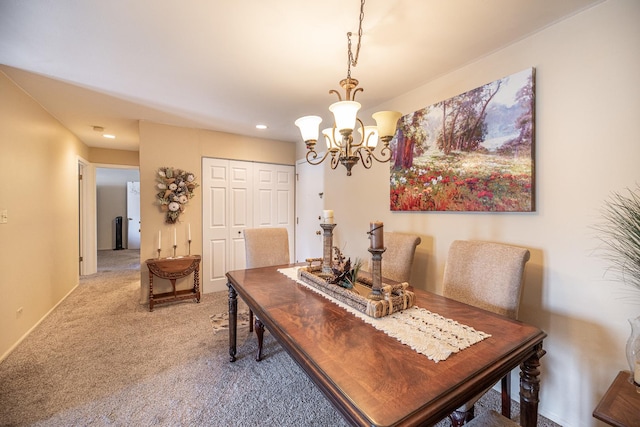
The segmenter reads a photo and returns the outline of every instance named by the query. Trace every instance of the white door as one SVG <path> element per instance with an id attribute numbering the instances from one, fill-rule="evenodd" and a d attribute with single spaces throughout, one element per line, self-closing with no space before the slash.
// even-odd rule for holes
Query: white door
<path id="1" fill-rule="evenodd" d="M 140 249 L 140 230 L 141 226 L 140 211 L 140 182 L 127 182 L 127 240 L 126 249 Z"/>
<path id="2" fill-rule="evenodd" d="M 293 261 L 294 239 L 294 166 L 265 164 L 221 159 L 203 158 L 202 165 L 203 221 L 203 238 L 202 285 L 203 293 L 226 290 L 226 272 L 238 269 L 244 269 L 246 265 L 243 229 L 261 226 L 287 228 L 290 238 L 290 256 Z"/>
<path id="3" fill-rule="evenodd" d="M 253 189 L 253 164 L 250 162 L 234 161 L 230 161 L 229 202 L 231 222 L 229 226 L 230 261 L 226 271 L 241 269 L 246 267 L 245 247 L 243 230 L 253 226 L 253 206 L 254 202 Z"/>
<path id="4" fill-rule="evenodd" d="M 203 159 L 202 178 L 203 212 L 203 239 L 202 292 L 210 292 L 224 290 L 226 279 L 228 252 L 228 229 L 229 223 L 228 219 L 229 161 L 217 159 Z"/>
<path id="5" fill-rule="evenodd" d="M 296 174 L 297 178 L 296 187 L 296 229 L 295 233 L 296 241 L 296 262 L 302 262 L 307 258 L 318 258 L 323 256 L 322 237 L 322 232 L 319 224 L 324 204 L 323 200 L 324 190 L 324 166 L 312 166 L 303 159 L 296 164 Z"/>
<path id="6" fill-rule="evenodd" d="M 288 232 L 290 259 L 293 263 L 295 259 L 295 229 L 294 225 L 295 197 L 294 166 L 256 163 L 254 167 L 254 191 L 255 199 L 253 228 L 286 228 Z"/>

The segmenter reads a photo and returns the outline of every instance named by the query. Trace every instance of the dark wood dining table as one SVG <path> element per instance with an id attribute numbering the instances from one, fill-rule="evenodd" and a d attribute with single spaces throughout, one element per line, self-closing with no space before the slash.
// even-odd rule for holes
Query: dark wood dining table
<path id="1" fill-rule="evenodd" d="M 231 363 L 238 357 L 236 343 L 238 295 L 246 303 L 273 336 L 352 426 L 432 426 L 481 392 L 492 386 L 510 371 L 521 366 L 520 386 L 521 426 L 536 427 L 539 398 L 539 359 L 546 353 L 541 347 L 546 334 L 539 328 L 517 321 L 425 291 L 415 289 L 416 305 L 485 333 L 491 336 L 436 363 L 350 313 L 341 307 L 278 271 L 282 266 L 231 271 L 227 273 L 229 293 L 229 351 Z"/>

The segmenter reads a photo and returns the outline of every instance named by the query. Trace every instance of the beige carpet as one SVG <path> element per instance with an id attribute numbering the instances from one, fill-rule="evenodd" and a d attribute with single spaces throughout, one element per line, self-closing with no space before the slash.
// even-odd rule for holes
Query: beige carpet
<path id="1" fill-rule="evenodd" d="M 227 292 L 205 294 L 199 304 L 189 301 L 157 306 L 152 313 L 139 304 L 139 259 L 129 251 L 105 251 L 99 258 L 100 273 L 82 278 L 79 287 L 63 302 L 0 364 L 0 426 L 340 426 L 346 423 L 322 394 L 267 332 L 265 336 L 264 361 L 255 362 L 256 340 L 246 326 L 239 329 L 238 360 L 234 363 L 228 363 L 228 336 L 223 326 L 215 334 L 211 316 L 227 311 Z M 481 401 L 478 412 L 497 405 L 496 392 Z M 437 426 L 448 426 L 446 421 Z M 550 425 L 541 420 L 540 425 Z"/>

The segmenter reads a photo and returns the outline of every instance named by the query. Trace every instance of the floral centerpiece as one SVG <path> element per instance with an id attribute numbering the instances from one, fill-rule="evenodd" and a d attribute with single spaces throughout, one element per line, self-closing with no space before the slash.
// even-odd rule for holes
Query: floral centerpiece
<path id="1" fill-rule="evenodd" d="M 344 261 L 344 258 L 337 247 L 333 247 L 336 252 L 336 257 L 339 261 L 332 267 L 333 277 L 327 278 L 328 283 L 337 285 L 347 289 L 353 289 L 358 278 L 358 274 L 362 265 L 362 261 L 356 257 L 355 263 L 352 266 L 350 258 Z"/>
<path id="2" fill-rule="evenodd" d="M 183 170 L 170 167 L 163 167 L 158 169 L 157 174 L 157 185 L 158 191 L 156 197 L 160 205 L 161 210 L 166 213 L 165 223 L 172 224 L 177 222 L 180 215 L 184 210 L 189 200 L 194 196 L 193 192 L 198 185 L 195 181 L 195 174 Z"/>

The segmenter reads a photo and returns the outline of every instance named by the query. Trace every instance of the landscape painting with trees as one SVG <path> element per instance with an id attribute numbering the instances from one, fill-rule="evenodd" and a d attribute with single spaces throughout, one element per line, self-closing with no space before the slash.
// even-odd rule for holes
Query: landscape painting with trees
<path id="1" fill-rule="evenodd" d="M 391 143 L 393 154 L 391 162 L 390 207 L 392 211 L 456 211 L 529 212 L 534 210 L 534 91 L 535 70 L 531 68 L 490 83 L 406 115 L 399 120 L 398 130 Z"/>

